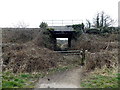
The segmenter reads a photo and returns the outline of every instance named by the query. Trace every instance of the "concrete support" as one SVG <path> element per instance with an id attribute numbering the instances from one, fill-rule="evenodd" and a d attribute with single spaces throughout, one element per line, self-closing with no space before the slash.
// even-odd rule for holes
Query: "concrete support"
<path id="1" fill-rule="evenodd" d="M 58 49 L 57 48 L 57 41 L 55 37 L 54 39 L 54 50 Z"/>
<path id="2" fill-rule="evenodd" d="M 68 41 L 68 48 L 72 47 L 71 46 L 71 38 L 69 36 Z"/>

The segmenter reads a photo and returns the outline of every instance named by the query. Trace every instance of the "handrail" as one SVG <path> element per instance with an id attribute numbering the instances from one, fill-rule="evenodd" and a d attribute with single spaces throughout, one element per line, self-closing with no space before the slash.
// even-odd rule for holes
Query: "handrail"
<path id="1" fill-rule="evenodd" d="M 55 52 L 66 53 L 70 53 L 79 52 L 80 54 L 81 50 L 70 50 L 68 51 L 53 51 Z"/>
<path id="2" fill-rule="evenodd" d="M 64 26 L 68 25 L 79 24 L 83 22 L 83 20 L 44 20 L 42 21 L 48 24 L 48 26 Z"/>

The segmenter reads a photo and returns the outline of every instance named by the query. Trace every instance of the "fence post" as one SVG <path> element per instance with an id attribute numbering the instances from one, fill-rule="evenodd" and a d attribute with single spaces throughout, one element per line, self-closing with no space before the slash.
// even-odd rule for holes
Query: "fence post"
<path id="1" fill-rule="evenodd" d="M 82 56 L 81 63 L 82 66 L 85 65 L 86 56 L 87 52 L 87 50 L 83 49 L 81 53 Z"/>

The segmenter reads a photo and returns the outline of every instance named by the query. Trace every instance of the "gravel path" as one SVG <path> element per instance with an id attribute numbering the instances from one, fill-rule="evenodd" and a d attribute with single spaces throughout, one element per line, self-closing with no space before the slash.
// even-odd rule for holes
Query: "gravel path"
<path id="1" fill-rule="evenodd" d="M 37 85 L 36 84 L 36 88 L 80 88 L 80 80 L 82 67 L 78 67 L 80 68 L 77 67 L 77 68 L 70 70 L 63 72 L 59 72 L 53 75 L 48 76 L 43 78 L 40 78 L 40 79 Z M 33 89 L 36 90 L 38 89 Z"/>

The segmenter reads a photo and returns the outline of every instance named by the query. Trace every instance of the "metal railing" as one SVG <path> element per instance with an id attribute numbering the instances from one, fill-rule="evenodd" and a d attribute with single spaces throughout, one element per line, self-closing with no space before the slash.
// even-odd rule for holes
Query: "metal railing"
<path id="1" fill-rule="evenodd" d="M 80 50 L 70 50 L 66 51 L 53 51 L 59 53 L 66 55 L 81 55 L 82 51 Z"/>
<path id="2" fill-rule="evenodd" d="M 48 26 L 63 26 L 76 24 L 80 24 L 84 21 L 80 20 L 44 20 L 42 21 L 48 24 Z"/>

